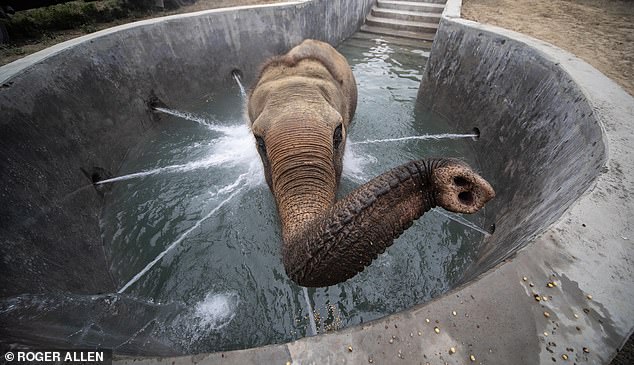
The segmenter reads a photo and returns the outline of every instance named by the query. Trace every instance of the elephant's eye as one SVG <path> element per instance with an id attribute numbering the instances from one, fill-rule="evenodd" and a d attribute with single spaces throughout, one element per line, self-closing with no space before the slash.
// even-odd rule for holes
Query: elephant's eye
<path id="1" fill-rule="evenodd" d="M 256 143 L 256 144 L 258 152 L 264 161 L 267 157 L 267 155 L 265 143 L 262 137 L 256 136 L 255 135 Z"/>
<path id="2" fill-rule="evenodd" d="M 333 135 L 333 143 L 334 149 L 338 149 L 341 143 L 343 138 L 342 133 L 342 124 L 339 124 L 336 128 Z"/>

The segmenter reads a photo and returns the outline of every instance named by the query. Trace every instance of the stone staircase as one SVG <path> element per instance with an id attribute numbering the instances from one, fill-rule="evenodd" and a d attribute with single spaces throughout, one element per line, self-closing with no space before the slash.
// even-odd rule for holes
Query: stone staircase
<path id="1" fill-rule="evenodd" d="M 367 17 L 365 23 L 361 28 L 359 32 L 395 38 L 407 39 L 411 41 L 416 41 L 421 46 L 430 46 L 434 38 L 446 0 L 410 0 L 406 1 L 388 0 L 378 0 Z"/>

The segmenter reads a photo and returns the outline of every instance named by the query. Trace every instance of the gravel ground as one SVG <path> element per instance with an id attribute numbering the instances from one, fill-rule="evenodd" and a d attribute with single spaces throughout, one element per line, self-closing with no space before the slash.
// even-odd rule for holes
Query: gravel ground
<path id="1" fill-rule="evenodd" d="M 534 0 L 528 1 L 506 0 L 463 0 L 462 16 L 467 19 L 498 26 L 526 34 L 553 44 L 578 56 L 615 81 L 629 93 L 634 96 L 634 1 L 602 0 Z"/>

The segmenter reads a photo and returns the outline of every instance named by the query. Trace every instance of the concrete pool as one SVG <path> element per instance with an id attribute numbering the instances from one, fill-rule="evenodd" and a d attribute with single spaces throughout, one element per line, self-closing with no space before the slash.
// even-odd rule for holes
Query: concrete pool
<path id="1" fill-rule="evenodd" d="M 634 206 L 628 190 L 632 185 L 632 125 L 634 101 L 614 83 L 577 58 L 550 45 L 512 32 L 458 19 L 448 10 L 440 25 L 418 92 L 418 102 L 448 120 L 455 131 L 463 131 L 478 127 L 482 134 L 473 155 L 483 175 L 491 179 L 499 194 L 487 212 L 487 221 L 496 222 L 496 233 L 482 241 L 476 257 L 453 290 L 428 302 L 386 317 L 342 330 L 275 346 L 178 358 L 181 363 L 203 361 L 354 362 L 465 362 L 472 357 L 484 363 L 545 363 L 566 358 L 606 364 L 631 331 L 634 322 L 631 229 Z M 349 37 L 360 25 L 373 2 L 339 1 L 339 7 L 328 7 L 325 1 L 307 1 L 268 6 L 211 11 L 159 19 L 97 33 L 37 54 L 1 68 L 2 142 L 4 192 L 2 208 L 2 298 L 57 292 L 80 294 L 110 293 L 116 290 L 104 259 L 99 222 L 103 192 L 93 189 L 77 190 L 96 179 L 116 174 L 129 149 L 160 123 L 146 106 L 153 95 L 179 106 L 193 95 L 203 95 L 209 84 L 231 82 L 231 71 L 238 68 L 249 81 L 263 58 L 283 52 L 304 38 L 320 38 L 336 44 Z M 327 15 L 315 21 L 315 12 Z"/>

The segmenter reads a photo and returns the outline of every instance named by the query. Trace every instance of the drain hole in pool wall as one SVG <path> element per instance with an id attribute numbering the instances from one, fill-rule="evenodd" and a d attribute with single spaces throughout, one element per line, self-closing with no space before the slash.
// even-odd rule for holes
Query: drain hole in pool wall
<path id="1" fill-rule="evenodd" d="M 479 128 L 475 127 L 472 130 L 473 135 L 475 135 L 471 138 L 475 141 L 479 140 L 480 136 L 480 132 Z"/>
<path id="2" fill-rule="evenodd" d="M 151 91 L 146 104 L 150 112 L 150 113 L 157 114 L 153 112 L 158 108 L 167 108 L 167 104 L 164 103 L 159 97 L 154 94 L 154 91 Z"/>
<path id="3" fill-rule="evenodd" d="M 242 79 L 243 76 L 241 71 L 239 69 L 235 68 L 231 71 L 231 77 L 237 84 L 240 90 L 240 94 L 243 101 L 244 102 L 246 101 L 247 97 L 247 93 L 245 87 L 243 86 Z"/>
<path id="4" fill-rule="evenodd" d="M 150 95 L 146 103 L 148 110 L 148 112 L 151 116 L 153 121 L 157 122 L 160 118 L 160 113 L 157 113 L 156 110 L 158 108 L 168 108 L 167 104 L 166 104 L 160 99 L 155 95 L 154 91 L 151 91 Z"/>
<path id="5" fill-rule="evenodd" d="M 231 72 L 231 78 L 234 79 L 237 77 L 237 78 L 241 79 L 243 78 L 243 74 L 242 71 L 237 68 L 233 68 Z"/>
<path id="6" fill-rule="evenodd" d="M 112 178 L 113 176 L 109 171 L 101 167 L 95 166 L 88 170 L 83 168 L 80 168 L 83 174 L 90 180 L 94 187 L 99 193 L 103 193 L 104 189 L 105 189 L 105 185 L 100 185 L 96 183 L 108 179 Z"/>

